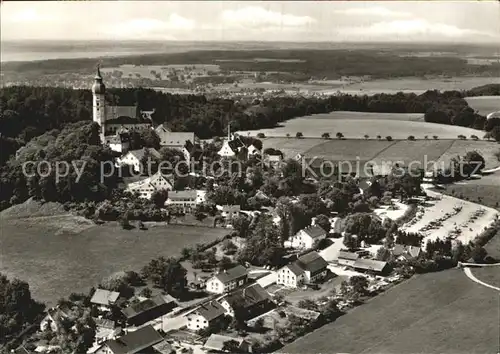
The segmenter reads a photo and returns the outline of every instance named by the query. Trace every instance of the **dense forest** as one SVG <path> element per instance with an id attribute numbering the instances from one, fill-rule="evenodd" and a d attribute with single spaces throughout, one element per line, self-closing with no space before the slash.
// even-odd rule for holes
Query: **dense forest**
<path id="1" fill-rule="evenodd" d="M 358 49 L 351 50 L 341 49 L 330 50 L 312 49 L 283 49 L 278 50 L 198 50 L 181 53 L 143 54 L 132 56 L 99 58 L 104 67 L 117 67 L 123 64 L 140 65 L 164 65 L 179 64 L 183 65 L 204 64 L 218 64 L 222 71 L 250 71 L 300 73 L 312 77 L 334 79 L 344 76 L 356 76 L 369 75 L 374 78 L 387 78 L 411 76 L 440 75 L 456 76 L 465 75 L 497 75 L 500 69 L 498 64 L 488 65 L 469 65 L 466 60 L 457 56 L 441 57 L 423 57 L 402 55 L 397 51 L 390 52 L 378 50 Z M 96 62 L 96 58 L 82 58 L 80 59 L 59 59 L 25 62 L 9 62 L 3 64 L 3 71 L 10 73 L 20 73 L 24 76 L 60 73 L 64 72 L 83 73 L 93 70 Z M 255 58 L 265 58 L 266 60 L 255 60 Z"/>

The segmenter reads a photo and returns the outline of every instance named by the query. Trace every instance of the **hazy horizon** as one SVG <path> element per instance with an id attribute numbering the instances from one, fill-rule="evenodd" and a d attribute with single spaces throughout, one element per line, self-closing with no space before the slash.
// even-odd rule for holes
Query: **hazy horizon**
<path id="1" fill-rule="evenodd" d="M 1 21 L 1 42 L 30 40 L 75 41 L 134 41 L 138 40 L 192 42 L 281 42 L 310 43 L 314 42 L 349 43 L 445 43 L 449 44 L 500 43 L 500 3 L 496 1 L 416 1 L 358 2 L 346 1 L 324 2 L 306 2 L 296 1 L 284 2 L 192 1 L 188 2 L 174 1 L 149 1 L 33 2 L 2 2 Z"/>

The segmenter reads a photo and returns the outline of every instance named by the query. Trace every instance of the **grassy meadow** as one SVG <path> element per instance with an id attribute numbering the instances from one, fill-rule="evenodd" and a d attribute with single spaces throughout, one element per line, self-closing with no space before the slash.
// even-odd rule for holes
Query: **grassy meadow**
<path id="1" fill-rule="evenodd" d="M 407 139 L 409 135 L 413 135 L 416 139 L 423 139 L 426 135 L 430 138 L 435 135 L 442 139 L 456 139 L 458 135 L 464 135 L 469 138 L 472 135 L 483 136 L 485 132 L 478 130 L 464 127 L 413 121 L 406 121 L 390 119 L 384 119 L 385 113 L 372 114 L 370 119 L 336 119 L 315 118 L 314 116 L 295 118 L 282 123 L 281 126 L 275 128 L 238 132 L 242 135 L 248 135 L 255 136 L 259 133 L 263 133 L 268 137 L 284 137 L 288 134 L 293 138 L 298 131 L 302 133 L 304 137 L 313 138 L 319 138 L 323 133 L 328 132 L 333 138 L 339 132 L 343 134 L 345 138 L 353 138 L 363 139 L 366 134 L 371 138 L 375 138 L 379 135 L 384 138 L 389 135 L 394 139 Z M 381 118 L 374 119 L 377 114 Z"/>
<path id="2" fill-rule="evenodd" d="M 431 353 L 467 354 L 476 353 L 497 353 L 499 348 L 498 336 L 499 298 L 496 291 L 472 282 L 459 268 L 445 271 L 416 276 L 408 281 L 396 286 L 329 324 L 282 348 L 281 353 L 357 353 L 370 354 L 379 353 L 390 354 Z"/>
<path id="3" fill-rule="evenodd" d="M 469 106 L 475 110 L 477 110 L 480 114 L 485 116 L 492 112 L 499 111 L 500 109 L 500 96 L 480 96 L 476 97 L 469 97 L 465 98 Z"/>
<path id="4" fill-rule="evenodd" d="M 182 248 L 198 243 L 210 242 L 225 234 L 228 230 L 209 228 L 172 225 L 152 227 L 144 231 L 133 229 L 128 231 L 115 224 L 108 224 L 90 227 L 78 233 L 63 232 L 46 222 L 35 222 L 37 218 L 32 219 L 2 219 L 2 231 L 0 241 L 1 258 L 0 271 L 11 277 L 17 277 L 28 282 L 35 298 L 52 305 L 62 296 L 66 296 L 73 292 L 86 292 L 104 278 L 118 271 L 127 270 L 139 271 L 151 259 L 160 256 L 179 256 Z"/>

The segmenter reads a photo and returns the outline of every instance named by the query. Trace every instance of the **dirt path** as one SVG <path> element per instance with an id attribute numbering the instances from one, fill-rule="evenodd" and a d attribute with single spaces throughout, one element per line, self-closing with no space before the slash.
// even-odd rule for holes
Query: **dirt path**
<path id="1" fill-rule="evenodd" d="M 496 290 L 500 292 L 500 288 L 486 283 L 482 281 L 475 277 L 472 273 L 471 268 L 466 266 L 466 267 L 462 268 L 464 269 L 464 272 L 468 278 L 477 283 L 486 287 Z M 499 266 L 500 264 L 499 262 L 499 264 L 489 265 L 484 265 L 487 266 Z M 476 265 L 476 264 L 473 266 L 482 266 L 480 265 Z"/>

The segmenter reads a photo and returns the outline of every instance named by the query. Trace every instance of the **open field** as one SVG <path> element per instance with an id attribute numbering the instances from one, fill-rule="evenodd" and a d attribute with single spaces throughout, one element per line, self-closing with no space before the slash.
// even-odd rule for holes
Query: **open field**
<path id="1" fill-rule="evenodd" d="M 428 240 L 445 239 L 450 236 L 460 241 L 464 244 L 474 239 L 483 231 L 493 223 L 500 214 L 499 212 L 494 209 L 481 205 L 449 196 L 436 193 L 431 191 L 427 191 L 428 195 L 441 198 L 433 202 L 431 206 L 420 207 L 416 217 L 408 223 L 404 224 L 401 229 L 404 231 L 413 233 L 418 232 L 425 236 L 423 242 L 424 246 Z M 442 220 L 431 228 L 431 223 L 437 223 L 438 219 Z M 455 208 L 462 208 L 456 212 Z"/>
<path id="2" fill-rule="evenodd" d="M 424 121 L 424 114 L 418 113 L 382 113 L 368 112 L 346 111 L 334 111 L 334 112 L 318 114 L 303 117 L 303 118 L 326 119 L 363 119 L 361 120 L 370 119 L 375 119 L 403 121 Z"/>
<path id="3" fill-rule="evenodd" d="M 390 120 L 376 119 L 320 119 L 309 117 L 302 117 L 293 119 L 283 122 L 281 126 L 275 128 L 247 131 L 240 131 L 239 134 L 255 136 L 259 133 L 263 133 L 269 137 L 285 137 L 287 133 L 294 137 L 297 132 L 302 132 L 305 137 L 320 137 L 323 133 L 328 132 L 333 138 L 339 131 L 347 138 L 364 138 L 364 134 L 374 138 L 378 135 L 383 137 L 390 136 L 395 139 L 407 139 L 408 135 L 412 135 L 418 139 L 423 139 L 426 135 L 430 138 L 435 135 L 442 139 L 456 139 L 458 135 L 464 135 L 468 137 L 475 135 L 482 137 L 485 133 L 482 131 L 463 127 L 422 122 Z"/>
<path id="4" fill-rule="evenodd" d="M 469 97 L 465 98 L 470 107 L 479 112 L 479 114 L 486 116 L 488 114 L 492 112 L 499 111 L 500 109 L 500 96 L 480 96 L 476 97 Z"/>
<path id="5" fill-rule="evenodd" d="M 485 205 L 500 210 L 500 171 L 493 174 L 483 176 L 479 179 L 455 183 L 456 184 L 446 185 L 444 190 L 440 190 L 439 192 L 444 194 L 451 195 Z"/>
<path id="6" fill-rule="evenodd" d="M 495 168 L 500 166 L 500 162 L 494 154 L 500 151 L 500 144 L 488 141 L 459 140 L 455 140 L 451 146 L 442 154 L 438 161 L 439 164 L 443 163 L 447 165 L 453 157 L 464 156 L 467 152 L 475 150 L 481 154 L 485 160 L 485 169 Z"/>
<path id="7" fill-rule="evenodd" d="M 199 76 L 206 75 L 209 71 L 216 72 L 220 71 L 219 65 L 211 64 L 194 64 L 192 65 L 174 64 L 168 65 L 123 65 L 116 67 L 107 67 L 100 69 L 104 73 L 111 73 L 114 71 L 121 71 L 124 78 L 130 75 L 135 76 L 138 74 L 142 77 L 153 79 L 156 77 L 150 73 L 154 71 L 157 73 L 161 73 L 162 78 L 166 78 L 168 73 L 173 70 L 181 71 L 184 75 Z M 188 65 L 189 69 L 185 70 Z M 194 69 L 190 68 L 194 67 Z"/>
<path id="8" fill-rule="evenodd" d="M 331 161 L 350 161 L 354 163 L 359 160 L 361 164 L 369 161 L 375 170 L 382 173 L 394 163 L 398 161 L 406 165 L 413 161 L 413 167 L 420 167 L 430 170 L 437 161 L 437 167 L 446 166 L 452 157 L 465 155 L 468 151 L 477 150 L 485 159 L 487 169 L 494 168 L 500 165 L 499 161 L 494 155 L 500 148 L 497 143 L 485 141 L 439 140 L 418 140 L 414 141 L 402 140 L 388 141 L 384 139 L 380 140 L 370 139 L 346 139 L 340 140 L 335 138 L 328 140 L 313 138 L 298 139 L 294 137 L 286 138 L 271 138 L 262 139 L 264 148 L 274 148 L 280 150 L 285 154 L 285 158 L 292 158 L 300 153 L 304 156 L 321 158 Z"/>
<path id="9" fill-rule="evenodd" d="M 390 146 L 386 149 L 377 154 L 373 161 L 374 165 L 377 166 L 381 173 L 387 173 L 391 171 L 386 169 L 391 167 L 391 163 L 395 163 L 402 164 L 406 166 L 411 166 L 415 168 L 422 168 L 426 170 L 430 168 L 429 162 L 437 161 L 440 157 L 452 144 L 454 140 L 425 140 L 415 141 L 401 140 Z M 388 167 L 384 167 L 386 164 Z"/>
<path id="10" fill-rule="evenodd" d="M 499 301 L 498 292 L 472 282 L 459 268 L 445 271 L 416 276 L 410 280 L 394 287 L 331 323 L 282 348 L 279 352 L 288 353 L 347 353 L 382 354 L 431 353 L 472 354 L 497 353 L 499 349 L 498 333 Z"/>
<path id="11" fill-rule="evenodd" d="M 384 79 L 368 81 L 347 85 L 339 91 L 349 93 L 356 93 L 357 90 L 361 94 L 391 93 L 404 92 L 413 92 L 417 94 L 423 93 L 427 90 L 439 90 L 443 91 L 456 90 L 465 90 L 487 84 L 496 83 L 500 83 L 500 77 L 455 77 L 448 79 L 443 78 L 441 79 L 437 78 L 427 79 L 408 77 L 410 78 L 392 79 Z"/>
<path id="12" fill-rule="evenodd" d="M 245 89 L 255 89 L 296 91 L 313 93 L 314 92 L 329 95 L 339 92 L 354 95 L 372 95 L 381 93 L 394 94 L 399 92 L 421 94 L 428 90 L 432 90 L 436 89 L 441 91 L 460 90 L 467 90 L 479 86 L 492 83 L 500 83 L 500 77 L 456 77 L 448 79 L 444 78 L 440 78 L 424 79 L 416 77 L 407 77 L 409 78 L 391 79 L 384 79 L 366 80 L 361 82 L 357 81 L 356 82 L 345 80 L 317 80 L 313 82 L 289 83 L 255 82 L 251 80 L 244 80 L 236 87 L 232 85 L 228 84 L 217 86 L 217 90 L 227 90 L 235 92 Z"/>
<path id="13" fill-rule="evenodd" d="M 395 144 L 397 143 L 384 140 L 379 141 L 377 140 L 340 140 L 336 139 L 326 141 L 321 144 L 315 146 L 305 152 L 305 155 L 310 156 L 314 156 L 326 158 L 335 161 L 340 161 L 344 160 L 349 161 L 356 160 L 357 157 L 361 160 L 367 160 L 372 159 L 377 156 L 377 154 Z"/>
<path id="14" fill-rule="evenodd" d="M 29 283 L 34 297 L 53 305 L 60 297 L 79 291 L 86 292 L 105 277 L 122 270 L 139 270 L 152 258 L 160 256 L 178 256 L 182 248 L 196 243 L 212 241 L 228 232 L 222 229 L 169 225 L 164 227 L 152 227 L 144 231 L 136 229 L 126 231 L 117 225 L 109 224 L 91 227 L 77 234 L 57 232 L 54 227 L 34 222 L 34 219 L 2 220 L 0 244 L 0 272 L 23 279 Z"/>
<path id="15" fill-rule="evenodd" d="M 476 277 L 480 280 L 490 285 L 497 286 L 495 287 L 500 287 L 500 267 L 483 267 L 481 268 L 471 268 L 471 271 L 475 277 Z"/>

